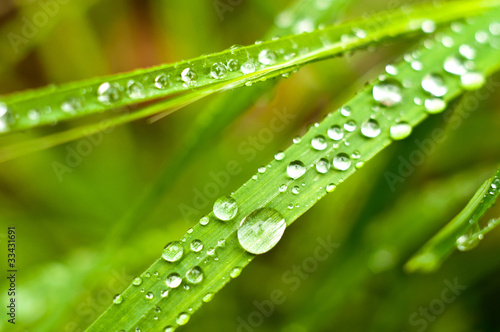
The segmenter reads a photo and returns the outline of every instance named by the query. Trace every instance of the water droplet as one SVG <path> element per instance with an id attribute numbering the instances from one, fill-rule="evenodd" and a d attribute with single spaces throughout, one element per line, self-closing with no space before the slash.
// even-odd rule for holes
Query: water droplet
<path id="1" fill-rule="evenodd" d="M 440 76 L 436 74 L 427 74 L 423 79 L 421 85 L 423 89 L 432 95 L 436 97 L 441 97 L 445 95 L 448 91 L 448 89 L 444 82 L 443 78 Z"/>
<path id="2" fill-rule="evenodd" d="M 406 138 L 410 135 L 412 131 L 412 127 L 406 122 L 400 122 L 390 127 L 390 135 L 391 139 L 396 140 L 401 140 Z"/>
<path id="3" fill-rule="evenodd" d="M 126 91 L 128 96 L 132 99 L 138 99 L 143 98 L 145 97 L 145 93 L 144 88 L 141 84 L 134 81 L 129 81 L 127 85 L 127 87 Z"/>
<path id="4" fill-rule="evenodd" d="M 296 179 L 301 177 L 301 176 L 305 174 L 306 170 L 305 166 L 304 165 L 301 161 L 295 160 L 290 163 L 287 167 L 286 171 L 289 177 L 293 178 L 291 179 Z"/>
<path id="5" fill-rule="evenodd" d="M 199 252 L 203 249 L 203 245 L 201 241 L 197 239 L 196 239 L 191 242 L 190 247 L 193 252 Z"/>
<path id="6" fill-rule="evenodd" d="M 369 119 L 369 120 L 363 123 L 361 127 L 361 132 L 363 136 L 370 138 L 374 138 L 378 136 L 381 132 L 380 126 L 379 125 L 377 121 L 373 119 Z"/>
<path id="7" fill-rule="evenodd" d="M 218 79 L 224 78 L 226 76 L 227 70 L 226 66 L 222 63 L 218 62 L 220 63 L 214 63 L 212 66 L 211 71 L 210 73 L 213 78 Z"/>
<path id="8" fill-rule="evenodd" d="M 190 318 L 190 315 L 188 313 L 184 312 L 180 314 L 179 315 L 176 320 L 176 323 L 181 326 L 187 324 Z"/>
<path id="9" fill-rule="evenodd" d="M 213 293 L 208 293 L 203 297 L 202 301 L 205 303 L 206 303 L 210 302 L 213 298 Z"/>
<path id="10" fill-rule="evenodd" d="M 324 136 L 320 135 L 318 135 L 311 140 L 311 145 L 315 150 L 319 150 L 320 151 L 326 149 L 327 145 L 327 142 Z"/>
<path id="11" fill-rule="evenodd" d="M 347 106 L 340 108 L 340 113 L 344 116 L 346 117 L 350 116 L 352 111 L 351 112 L 351 108 Z"/>
<path id="12" fill-rule="evenodd" d="M 343 171 L 347 170 L 351 165 L 351 161 L 349 156 L 347 154 L 343 153 L 338 153 L 333 159 L 333 167 L 338 170 Z"/>
<path id="13" fill-rule="evenodd" d="M 263 64 L 264 65 L 272 65 L 276 63 L 277 59 L 276 53 L 273 51 L 268 49 L 264 49 L 259 53 L 258 58 L 259 62 Z"/>
<path id="14" fill-rule="evenodd" d="M 108 104 L 106 105 L 112 104 L 120 100 L 121 95 L 120 90 L 120 86 L 116 83 L 112 83 L 106 82 L 102 84 L 98 88 L 97 92 L 98 100 L 99 101 L 103 104 Z"/>
<path id="15" fill-rule="evenodd" d="M 155 85 L 157 89 L 163 90 L 167 88 L 169 84 L 168 77 L 167 75 L 162 73 L 162 74 L 157 75 L 155 79 Z"/>
<path id="16" fill-rule="evenodd" d="M 464 44 L 459 47 L 459 53 L 465 57 L 466 58 L 470 60 L 474 59 L 476 56 L 476 50 L 472 47 L 470 45 Z"/>
<path id="17" fill-rule="evenodd" d="M 286 228 L 285 220 L 281 214 L 272 208 L 262 208 L 254 211 L 243 219 L 238 229 L 238 239 L 241 246 L 248 252 L 254 254 L 262 254 L 267 252 L 273 248 L 280 240 Z"/>
<path id="18" fill-rule="evenodd" d="M 316 163 L 316 169 L 319 173 L 324 174 L 326 174 L 330 168 L 330 163 L 327 159 L 323 158 Z"/>
<path id="19" fill-rule="evenodd" d="M 197 79 L 198 79 L 198 75 L 196 71 L 191 68 L 188 67 L 183 70 L 181 74 L 181 78 L 186 84 L 191 85 L 195 84 Z"/>
<path id="20" fill-rule="evenodd" d="M 486 81 L 486 77 L 481 73 L 477 72 L 469 72 L 460 76 L 461 86 L 466 90 L 475 90 L 480 88 L 485 85 Z"/>
<path id="21" fill-rule="evenodd" d="M 336 184 L 335 186 L 332 182 L 330 185 L 329 183 L 326 187 L 326 191 L 329 193 L 333 192 L 336 188 Z"/>
<path id="22" fill-rule="evenodd" d="M 458 250 L 463 251 L 468 251 L 473 249 L 479 245 L 481 239 L 477 236 L 463 235 L 456 240 L 456 245 Z"/>
<path id="23" fill-rule="evenodd" d="M 426 20 L 422 23 L 421 28 L 424 33 L 429 33 L 427 34 L 433 33 L 436 29 L 436 23 L 432 20 Z"/>
<path id="24" fill-rule="evenodd" d="M 280 151 L 276 153 L 274 157 L 276 159 L 274 160 L 280 161 L 284 159 L 285 157 L 285 153 L 281 151 Z"/>
<path id="25" fill-rule="evenodd" d="M 298 186 L 294 186 L 292 189 L 292 193 L 296 195 L 300 193 L 300 187 Z"/>
<path id="26" fill-rule="evenodd" d="M 152 292 L 148 292 L 145 297 L 146 297 L 146 299 L 150 300 L 154 298 L 154 294 Z"/>
<path id="27" fill-rule="evenodd" d="M 399 70 L 398 72 L 397 66 L 396 68 L 394 65 L 387 65 L 385 68 L 386 72 L 390 75 L 394 76 L 398 74 Z"/>
<path id="28" fill-rule="evenodd" d="M 175 272 L 168 275 L 165 281 L 167 286 L 171 288 L 175 288 L 179 286 L 182 282 L 182 280 L 181 276 L 177 273 L 176 274 Z"/>
<path id="29" fill-rule="evenodd" d="M 447 105 L 445 101 L 439 98 L 429 98 L 431 99 L 426 99 L 424 103 L 427 113 L 431 114 L 435 114 L 440 113 L 446 109 Z"/>
<path id="30" fill-rule="evenodd" d="M 209 222 L 209 218 L 206 216 L 202 217 L 200 220 L 200 224 L 203 226 L 207 225 Z"/>
<path id="31" fill-rule="evenodd" d="M 227 68 L 232 72 L 238 70 L 240 68 L 239 61 L 235 59 L 230 59 L 227 63 Z"/>
<path id="32" fill-rule="evenodd" d="M 349 132 L 352 132 L 356 130 L 357 129 L 357 125 L 355 121 L 351 120 L 348 120 L 344 125 L 344 129 Z"/>
<path id="33" fill-rule="evenodd" d="M 391 107 L 398 104 L 402 103 L 402 96 L 400 87 L 398 85 L 391 83 L 379 83 L 374 86 L 372 92 L 374 99 L 381 104 L 387 107 Z"/>
<path id="34" fill-rule="evenodd" d="M 493 35 L 498 36 L 500 35 L 500 22 L 494 22 L 489 25 L 489 30 Z"/>
<path id="35" fill-rule="evenodd" d="M 142 284 L 142 278 L 140 277 L 136 277 L 132 282 L 133 285 L 138 286 Z"/>
<path id="36" fill-rule="evenodd" d="M 488 43 L 489 37 L 488 33 L 485 31 L 478 31 L 477 33 L 476 31 L 475 37 L 476 41 L 481 44 L 485 44 Z"/>
<path id="37" fill-rule="evenodd" d="M 164 332 L 173 332 L 176 330 L 171 326 L 167 326 L 166 328 L 165 326 Z"/>
<path id="38" fill-rule="evenodd" d="M 230 275 L 231 279 L 232 277 L 233 279 L 238 277 L 241 273 L 242 269 L 238 267 L 235 267 L 235 268 L 231 270 Z"/>
<path id="39" fill-rule="evenodd" d="M 162 298 L 166 298 L 168 296 L 169 292 L 168 290 L 165 290 L 161 291 L 161 296 Z"/>
<path id="40" fill-rule="evenodd" d="M 71 113 L 75 112 L 79 110 L 83 107 L 83 102 L 81 98 L 75 97 L 71 97 L 61 104 L 61 108 L 64 112 Z"/>
<path id="41" fill-rule="evenodd" d="M 421 62 L 417 60 L 413 60 L 410 65 L 412 66 L 410 67 L 416 71 L 421 71 L 423 69 L 423 65 L 422 62 Z"/>
<path id="42" fill-rule="evenodd" d="M 301 138 L 297 136 L 298 137 L 294 137 L 292 140 L 293 143 L 295 144 L 299 144 L 301 142 Z"/>
<path id="43" fill-rule="evenodd" d="M 200 283 L 203 279 L 203 274 L 202 269 L 198 266 L 193 267 L 193 268 L 186 272 L 186 277 L 187 281 L 193 284 L 197 284 Z"/>
<path id="44" fill-rule="evenodd" d="M 466 66 L 467 61 L 464 57 L 454 55 L 449 57 L 445 60 L 444 66 L 444 70 L 449 73 L 456 75 L 462 75 L 468 72 L 467 64 Z"/>
<path id="45" fill-rule="evenodd" d="M 230 196 L 222 196 L 214 202 L 213 211 L 217 218 L 224 221 L 228 221 L 234 218 L 238 211 L 238 206 L 236 201 Z"/>
<path id="46" fill-rule="evenodd" d="M 248 74 L 252 73 L 256 71 L 256 67 L 253 61 L 249 60 L 248 61 L 242 64 L 240 68 L 243 74 Z"/>
<path id="47" fill-rule="evenodd" d="M 123 300 L 123 299 L 122 295 L 118 294 L 114 296 L 113 301 L 114 304 L 121 304 Z"/>
<path id="48" fill-rule="evenodd" d="M 333 126 L 329 128 L 327 132 L 328 136 L 329 137 L 333 140 L 337 141 L 342 139 L 344 137 L 344 133 L 343 129 L 339 126 L 337 125 L 333 125 Z"/>
<path id="49" fill-rule="evenodd" d="M 181 259 L 183 255 L 184 250 L 182 244 L 178 241 L 174 241 L 170 243 L 164 248 L 164 249 L 162 253 L 162 258 L 167 261 L 171 262 L 175 262 Z"/>

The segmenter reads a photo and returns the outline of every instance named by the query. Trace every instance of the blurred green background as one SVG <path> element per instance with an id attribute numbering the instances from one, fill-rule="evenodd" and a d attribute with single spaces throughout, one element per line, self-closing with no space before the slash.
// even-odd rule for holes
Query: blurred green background
<path id="1" fill-rule="evenodd" d="M 17 226 L 18 291 L 18 321 L 13 329 L 3 317 L 0 324 L 1 331 L 83 331 L 127 285 L 159 256 L 164 244 L 179 238 L 209 210 L 215 198 L 238 188 L 279 150 L 285 148 L 312 123 L 320 120 L 382 71 L 384 66 L 400 56 L 418 40 L 403 41 L 307 66 L 266 92 L 244 113 L 213 138 L 169 179 L 169 189 L 135 222 L 131 230 L 118 238 L 112 238 L 120 223 L 159 175 L 184 148 L 182 139 L 215 97 L 204 99 L 154 123 L 139 121 L 92 138 L 86 138 L 0 164 L 0 226 L 3 251 L 7 226 Z M 180 331 L 272 331 L 295 332 L 318 331 L 500 331 L 500 231 L 492 231 L 474 251 L 453 254 L 437 273 L 426 275 L 406 275 L 401 267 L 414 252 L 463 208 L 481 183 L 492 175 L 500 158 L 500 115 L 498 91 L 484 101 L 473 92 L 465 96 L 464 106 L 425 121 L 410 138 L 392 145 L 296 222 L 273 251 L 257 259 L 211 301 L 202 307 Z M 234 1 L 221 15 L 212 1 L 76 0 L 58 3 L 57 13 L 30 38 L 13 48 L 8 36 L 51 1 L 3 0 L 0 4 L 0 94 L 179 61 L 224 49 L 236 44 L 248 45 L 259 39 L 273 26 L 274 17 L 293 1 L 277 0 Z M 397 175 L 427 135 L 436 127 L 446 129 L 446 141 L 433 147 L 418 166 L 408 172 L 402 183 L 390 184 L 387 171 Z M 292 122 L 269 143 L 249 154 L 241 149 L 275 117 L 274 109 L 295 114 Z M 206 187 L 214 182 L 211 174 L 223 171 L 232 159 L 241 165 L 241 172 L 201 203 L 188 215 L 181 213 L 182 203 L 192 207 Z M 400 6 L 410 1 L 351 1 L 342 18 L 355 17 Z M 0 144 L 41 136 L 86 123 L 86 118 L 1 139 Z M 339 245 L 324 262 L 312 259 L 320 242 L 329 240 Z M 272 315 L 259 309 L 275 288 L 283 291 L 287 300 L 272 306 Z M 103 264 L 98 264 L 107 241 L 113 241 L 112 252 Z M 500 78 L 497 74 L 487 87 L 499 88 Z M 484 219 L 500 217 L 498 205 Z M 54 165 L 67 165 L 72 165 L 61 174 Z M 466 286 L 453 293 L 449 283 Z M 5 271 L 6 250 L 0 260 Z M 8 299 L 1 293 L 2 306 Z M 88 146 L 85 155 L 78 152 Z"/>

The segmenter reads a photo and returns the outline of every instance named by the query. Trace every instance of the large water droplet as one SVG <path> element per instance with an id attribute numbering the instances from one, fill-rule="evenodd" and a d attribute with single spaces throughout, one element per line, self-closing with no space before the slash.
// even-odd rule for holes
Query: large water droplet
<path id="1" fill-rule="evenodd" d="M 179 274 L 174 272 L 168 275 L 165 281 L 167 286 L 171 288 L 176 288 L 182 283 L 182 279 L 180 275 Z"/>
<path id="2" fill-rule="evenodd" d="M 171 262 L 175 262 L 181 259 L 183 255 L 184 250 L 182 245 L 179 241 L 175 241 L 170 243 L 164 248 L 164 249 L 162 253 L 162 258 L 167 261 Z"/>
<path id="3" fill-rule="evenodd" d="M 243 74 L 249 74 L 255 72 L 256 68 L 256 67 L 253 61 L 249 60 L 248 61 L 242 64 L 240 68 Z"/>
<path id="4" fill-rule="evenodd" d="M 163 90 L 167 88 L 169 83 L 167 75 L 162 73 L 162 74 L 157 75 L 155 79 L 155 85 L 157 89 Z"/>
<path id="5" fill-rule="evenodd" d="M 112 83 L 106 82 L 102 84 L 98 87 L 97 93 L 98 99 L 101 103 L 106 104 L 111 104 L 116 102 L 119 100 L 121 96 L 120 87 L 117 83 Z"/>
<path id="6" fill-rule="evenodd" d="M 304 165 L 301 161 L 296 160 L 291 162 L 290 163 L 287 167 L 286 171 L 289 177 L 293 178 L 291 179 L 296 179 L 301 177 L 301 176 L 305 174 L 306 170 L 305 166 Z"/>
<path id="7" fill-rule="evenodd" d="M 203 279 L 203 274 L 202 269 L 198 266 L 193 267 L 193 268 L 186 272 L 186 277 L 187 281 L 193 284 L 197 284 L 200 283 Z"/>
<path id="8" fill-rule="evenodd" d="M 345 153 L 338 153 L 333 159 L 333 167 L 338 170 L 343 171 L 347 170 L 351 165 L 351 161 L 349 155 L 348 155 Z"/>
<path id="9" fill-rule="evenodd" d="M 137 99 L 144 98 L 145 96 L 145 92 L 144 87 L 140 83 L 133 81 L 129 81 L 127 85 L 126 94 L 132 99 Z"/>
<path id="10" fill-rule="evenodd" d="M 179 315 L 176 320 L 176 323 L 181 326 L 187 324 L 190 318 L 190 315 L 188 313 L 184 312 L 180 314 Z"/>
<path id="11" fill-rule="evenodd" d="M 353 120 L 348 120 L 344 125 L 344 129 L 349 132 L 352 132 L 356 130 L 357 129 L 357 125 L 355 121 Z"/>
<path id="12" fill-rule="evenodd" d="M 460 76 L 461 86 L 463 88 L 466 90 L 475 90 L 480 88 L 485 85 L 486 81 L 486 77 L 481 73 L 477 72 L 469 72 Z"/>
<path id="13" fill-rule="evenodd" d="M 467 60 L 460 56 L 456 56 L 454 55 L 449 57 L 445 60 L 444 67 L 445 71 L 452 74 L 457 75 L 461 75 L 465 74 L 468 70 L 467 65 Z"/>
<path id="14" fill-rule="evenodd" d="M 190 247 L 193 252 L 199 252 L 203 249 L 203 245 L 201 241 L 197 239 L 196 239 L 191 242 Z"/>
<path id="15" fill-rule="evenodd" d="M 423 89 L 432 95 L 437 97 L 441 97 L 445 95 L 448 91 L 448 89 L 444 82 L 443 78 L 440 76 L 436 74 L 427 74 L 423 79 L 421 85 Z"/>
<path id="16" fill-rule="evenodd" d="M 379 83 L 374 86 L 372 91 L 374 99 L 383 105 L 387 107 L 391 107 L 398 104 L 402 103 L 402 95 L 400 87 L 398 85 L 390 83 Z"/>
<path id="17" fill-rule="evenodd" d="M 213 211 L 217 218 L 224 221 L 228 221 L 234 218 L 238 211 L 238 207 L 237 203 L 233 197 L 229 196 L 222 196 L 214 202 Z"/>
<path id="18" fill-rule="evenodd" d="M 431 99 L 426 99 L 424 103 L 427 113 L 431 114 L 435 114 L 440 113 L 446 109 L 447 105 L 445 101 L 443 99 L 439 98 L 429 98 Z"/>
<path id="19" fill-rule="evenodd" d="M 374 138 L 378 136 L 381 132 L 381 131 L 380 127 L 377 121 L 373 119 L 369 119 L 369 120 L 363 123 L 361 127 L 361 133 L 366 137 L 370 138 Z"/>
<path id="20" fill-rule="evenodd" d="M 476 56 L 476 50 L 472 47 L 470 45 L 464 44 L 459 47 L 459 53 L 465 57 L 466 58 L 470 60 L 474 59 Z"/>
<path id="21" fill-rule="evenodd" d="M 262 208 L 254 211 L 243 219 L 238 229 L 238 239 L 241 246 L 248 252 L 254 254 L 262 254 L 267 252 L 273 248 L 280 240 L 286 228 L 285 220 L 279 212 L 271 208 Z"/>
<path id="22" fill-rule="evenodd" d="M 326 174 L 330 168 L 330 163 L 327 159 L 323 158 L 316 163 L 316 169 L 319 173 L 324 174 Z"/>

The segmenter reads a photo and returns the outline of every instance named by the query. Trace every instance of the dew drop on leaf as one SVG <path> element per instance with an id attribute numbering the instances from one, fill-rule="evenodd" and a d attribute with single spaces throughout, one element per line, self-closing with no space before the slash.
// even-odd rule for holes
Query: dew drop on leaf
<path id="1" fill-rule="evenodd" d="M 175 241 L 168 244 L 167 244 L 162 253 L 162 258 L 167 261 L 171 262 L 175 262 L 181 259 L 183 255 L 184 250 L 182 245 L 179 241 Z"/>
<path id="2" fill-rule="evenodd" d="M 304 175 L 306 171 L 306 169 L 304 165 L 301 161 L 296 160 L 291 162 L 290 163 L 287 167 L 286 171 L 289 177 L 293 179 L 297 179 Z"/>
<path id="3" fill-rule="evenodd" d="M 157 75 L 155 79 L 155 87 L 161 90 L 163 90 L 167 88 L 169 84 L 167 75 L 162 73 L 162 74 Z"/>
<path id="4" fill-rule="evenodd" d="M 186 279 L 189 283 L 196 284 L 200 283 L 203 279 L 203 274 L 202 270 L 199 266 L 195 266 L 188 271 L 186 273 Z"/>
<path id="5" fill-rule="evenodd" d="M 460 76 L 461 87 L 465 89 L 466 90 L 475 90 L 481 88 L 486 83 L 486 79 L 484 75 L 482 73 L 476 72 L 469 72 Z"/>
<path id="6" fill-rule="evenodd" d="M 142 284 L 142 278 L 140 277 L 136 277 L 132 282 L 133 285 L 138 286 Z"/>
<path id="7" fill-rule="evenodd" d="M 211 68 L 211 72 L 210 73 L 212 77 L 216 79 L 220 79 L 224 78 L 227 72 L 227 69 L 225 65 L 224 64 L 219 62 L 220 63 L 214 63 Z"/>
<path id="8" fill-rule="evenodd" d="M 339 153 L 333 158 L 333 162 L 332 163 L 334 168 L 338 170 L 343 171 L 348 170 L 351 165 L 351 160 L 349 156 L 345 153 Z"/>
<path id="9" fill-rule="evenodd" d="M 468 72 L 467 64 L 467 59 L 466 59 L 461 56 L 454 55 L 447 58 L 444 63 L 444 70 L 449 73 L 451 74 L 458 75 L 462 75 Z"/>
<path id="10" fill-rule="evenodd" d="M 357 125 L 355 121 L 353 120 L 348 120 L 344 125 L 344 129 L 349 132 L 352 132 L 356 130 L 357 129 Z"/>
<path id="11" fill-rule="evenodd" d="M 121 304 L 123 300 L 123 299 L 122 295 L 118 294 L 114 296 L 113 301 L 114 304 Z"/>
<path id="12" fill-rule="evenodd" d="M 102 103 L 107 105 L 112 104 L 120 100 L 121 96 L 120 87 L 117 83 L 113 83 L 105 82 L 100 85 L 97 91 L 98 101 Z"/>
<path id="13" fill-rule="evenodd" d="M 391 126 L 390 129 L 390 138 L 394 140 L 401 140 L 406 138 L 410 135 L 412 131 L 412 127 L 406 122 L 402 121 Z"/>
<path id="14" fill-rule="evenodd" d="M 427 74 L 422 80 L 421 85 L 423 89 L 432 95 L 436 97 L 441 97 L 445 95 L 448 91 L 448 89 L 444 82 L 443 78 L 440 76 L 436 74 Z"/>
<path id="15" fill-rule="evenodd" d="M 188 67 L 189 68 L 185 68 L 181 73 L 181 78 L 186 84 L 191 85 L 195 84 L 198 78 L 198 76 L 197 72 L 193 69 Z"/>
<path id="16" fill-rule="evenodd" d="M 182 282 L 182 280 L 181 276 L 177 273 L 176 274 L 175 272 L 168 275 L 165 281 L 167 286 L 171 288 L 175 288 L 179 286 Z"/>
<path id="17" fill-rule="evenodd" d="M 191 242 L 190 247 L 193 252 L 199 252 L 203 249 L 203 245 L 201 241 L 197 239 L 196 239 Z"/>
<path id="18" fill-rule="evenodd" d="M 311 146 L 316 150 L 320 151 L 326 149 L 327 145 L 327 142 L 324 136 L 320 135 L 318 135 L 311 140 Z"/>
<path id="19" fill-rule="evenodd" d="M 237 203 L 233 197 L 229 196 L 222 196 L 214 202 L 213 211 L 217 218 L 224 221 L 228 221 L 234 218 L 238 211 L 238 207 Z"/>
<path id="20" fill-rule="evenodd" d="M 285 153 L 281 151 L 277 152 L 274 156 L 274 157 L 276 161 L 280 161 L 284 159 L 285 157 Z"/>
<path id="21" fill-rule="evenodd" d="M 379 125 L 377 121 L 373 119 L 368 120 L 362 124 L 361 128 L 361 132 L 363 136 L 370 138 L 374 138 L 378 136 L 381 132 L 380 126 Z"/>
<path id="22" fill-rule="evenodd" d="M 398 85 L 391 83 L 379 83 L 374 86 L 372 91 L 373 97 L 376 101 L 383 105 L 387 107 L 391 107 L 401 103 L 402 101 L 402 96 L 401 89 Z"/>
<path id="23" fill-rule="evenodd" d="M 276 63 L 277 59 L 276 53 L 273 51 L 268 49 L 264 49 L 259 53 L 258 58 L 259 62 L 264 65 L 272 65 Z"/>
<path id="24" fill-rule="evenodd" d="M 323 158 L 316 162 L 316 171 L 322 174 L 326 174 L 330 168 L 330 163 L 327 159 Z"/>
<path id="25" fill-rule="evenodd" d="M 232 269 L 230 273 L 230 277 L 233 278 L 233 279 L 238 277 L 241 273 L 242 269 L 240 267 L 236 267 Z"/>
<path id="26" fill-rule="evenodd" d="M 252 60 L 248 60 L 248 61 L 242 64 L 240 68 L 243 74 L 249 74 L 255 72 L 256 68 L 254 63 Z"/>
<path id="27" fill-rule="evenodd" d="M 256 255 L 265 253 L 272 249 L 280 240 L 286 228 L 285 218 L 277 211 L 271 208 L 261 208 L 254 211 L 244 218 L 240 224 L 238 230 L 238 239 L 241 246 L 248 252 Z"/>
<path id="28" fill-rule="evenodd" d="M 440 113 L 446 109 L 447 105 L 445 101 L 443 99 L 439 98 L 430 98 L 425 100 L 424 105 L 427 112 L 427 113 L 431 114 L 435 114 Z"/>
<path id="29" fill-rule="evenodd" d="M 336 141 L 340 140 L 344 137 L 344 133 L 343 129 L 339 126 L 338 125 L 334 125 L 330 127 L 327 132 L 329 138 Z"/>
<path id="30" fill-rule="evenodd" d="M 145 97 L 145 93 L 144 88 L 141 84 L 134 81 L 130 81 L 127 85 L 126 94 L 132 99 L 138 99 L 143 98 Z"/>
<path id="31" fill-rule="evenodd" d="M 176 323 L 181 326 L 187 324 L 190 318 L 190 315 L 188 313 L 184 312 L 182 313 L 180 313 L 176 320 Z"/>

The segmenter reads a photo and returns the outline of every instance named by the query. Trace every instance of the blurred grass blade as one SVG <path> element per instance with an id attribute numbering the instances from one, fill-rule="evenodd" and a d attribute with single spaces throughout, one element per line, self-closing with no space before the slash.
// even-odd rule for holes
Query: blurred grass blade
<path id="1" fill-rule="evenodd" d="M 479 225 L 480 220 L 487 210 L 495 204 L 500 192 L 500 168 L 494 176 L 484 182 L 464 209 L 438 233 L 423 246 L 421 250 L 410 259 L 405 266 L 407 272 L 430 272 L 435 271 L 450 254 L 457 248 L 462 251 L 470 250 L 477 246 L 482 238 L 498 224 L 498 219 L 491 220 L 486 227 L 481 229 Z"/>
<path id="2" fill-rule="evenodd" d="M 447 104 L 467 90 L 479 88 L 487 75 L 498 69 L 500 64 L 500 36 L 494 28 L 487 36 L 487 43 L 476 42 L 476 31 L 490 31 L 489 26 L 497 24 L 499 9 L 465 23 L 460 23 L 424 42 L 424 46 L 412 55 L 428 66 L 426 70 L 414 70 L 415 65 L 404 61 L 387 68 L 388 73 L 367 87 L 344 106 L 341 112 L 333 112 L 320 123 L 313 125 L 303 137 L 276 158 L 230 196 L 221 197 L 214 205 L 214 210 L 205 217 L 179 241 L 168 245 L 161 258 L 156 261 L 119 296 L 115 298 L 115 302 L 87 331 L 141 330 L 159 330 L 186 324 L 193 312 L 206 302 L 232 278 L 237 277 L 245 266 L 258 254 L 265 252 L 277 244 L 284 230 L 319 200 L 335 188 L 393 141 L 407 137 L 415 126 L 432 114 L 443 112 Z M 474 67 L 474 72 L 467 71 L 458 73 L 456 66 L 451 69 L 448 59 L 460 56 L 459 47 L 463 45 L 474 46 L 475 56 L 468 68 Z M 448 43 L 441 43 L 442 36 L 450 37 L 456 45 L 450 48 Z M 159 312 L 166 313 L 163 319 L 155 319 Z"/>
<path id="3" fill-rule="evenodd" d="M 174 64 L 139 70 L 133 72 L 55 86 L 5 96 L 0 104 L 0 131 L 5 133 L 54 123 L 127 105 L 131 105 L 150 100 L 194 91 L 219 90 L 227 90 L 265 80 L 291 72 L 305 64 L 338 55 L 351 50 L 378 43 L 385 39 L 420 30 L 422 23 L 432 21 L 434 25 L 479 13 L 500 4 L 500 0 L 468 1 L 442 4 L 439 8 L 432 4 L 422 5 L 407 11 L 399 11 L 374 15 L 367 19 L 363 19 L 307 33 L 285 37 L 245 47 L 235 47 L 222 52 Z M 212 89 L 218 85 L 219 89 Z"/>

